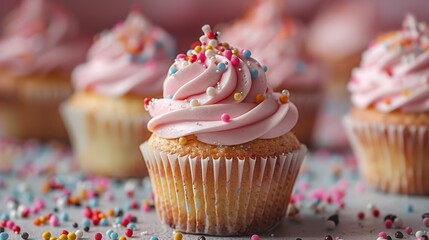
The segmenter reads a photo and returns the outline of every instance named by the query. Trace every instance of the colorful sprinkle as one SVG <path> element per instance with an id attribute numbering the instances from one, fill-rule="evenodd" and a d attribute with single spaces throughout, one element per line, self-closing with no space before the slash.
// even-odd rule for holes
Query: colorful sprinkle
<path id="1" fill-rule="evenodd" d="M 258 77 L 259 73 L 257 69 L 251 69 L 250 72 L 252 80 L 253 79 Z"/>
<path id="2" fill-rule="evenodd" d="M 251 237 L 251 240 L 260 240 L 260 239 L 259 235 L 255 234 L 254 233 Z"/>
<path id="3" fill-rule="evenodd" d="M 221 119 L 222 121 L 227 123 L 230 122 L 230 115 L 226 113 L 224 113 L 221 115 Z"/>
<path id="4" fill-rule="evenodd" d="M 246 59 L 250 58 L 251 54 L 251 51 L 246 49 L 242 51 L 243 58 L 244 56 Z"/>
<path id="5" fill-rule="evenodd" d="M 172 75 L 176 73 L 178 71 L 176 67 L 174 65 L 170 67 L 169 70 L 169 74 Z"/>
<path id="6" fill-rule="evenodd" d="M 234 93 L 234 100 L 237 101 L 241 101 L 242 99 L 242 93 L 238 92 Z"/>
<path id="7" fill-rule="evenodd" d="M 263 65 L 262 68 L 264 72 L 267 72 L 268 71 L 268 67 L 265 65 Z"/>
<path id="8" fill-rule="evenodd" d="M 239 65 L 240 61 L 238 57 L 234 56 L 231 57 L 231 62 L 232 66 L 237 67 Z"/>
<path id="9" fill-rule="evenodd" d="M 217 70 L 221 72 L 225 71 L 226 70 L 226 66 L 225 63 L 221 62 L 217 64 Z"/>
<path id="10" fill-rule="evenodd" d="M 255 102 L 258 104 L 264 101 L 265 99 L 264 95 L 260 93 L 256 95 L 255 98 Z"/>
<path id="11" fill-rule="evenodd" d="M 175 232 L 174 234 L 174 238 L 172 239 L 177 240 L 182 240 L 183 236 L 182 233 L 178 232 Z"/>
<path id="12" fill-rule="evenodd" d="M 187 138 L 185 137 L 180 137 L 179 140 L 178 139 L 180 145 L 185 145 L 187 142 Z"/>
<path id="13" fill-rule="evenodd" d="M 283 104 L 285 104 L 289 102 L 289 96 L 285 94 L 281 94 L 279 97 L 279 102 Z"/>

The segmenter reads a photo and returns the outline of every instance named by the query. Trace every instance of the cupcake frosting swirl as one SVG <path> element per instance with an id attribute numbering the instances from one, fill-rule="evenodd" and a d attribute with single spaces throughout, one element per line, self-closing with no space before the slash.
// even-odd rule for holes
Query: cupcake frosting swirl
<path id="1" fill-rule="evenodd" d="M 46 73 L 55 70 L 64 71 L 68 73 L 78 64 L 84 61 L 88 44 L 79 33 L 78 25 L 74 19 L 60 6 L 55 3 L 48 0 L 23 0 L 20 6 L 9 14 L 6 18 L 3 32 L 0 41 L 0 68 L 10 68 L 17 74 L 27 74 L 35 72 Z"/>
<path id="2" fill-rule="evenodd" d="M 360 66 L 353 71 L 351 80 L 348 85 L 351 95 L 352 103 L 359 108 L 364 108 L 373 107 L 382 112 L 389 112 L 397 110 L 405 112 L 424 112 L 429 110 L 429 30 L 427 24 L 422 22 L 417 22 L 413 15 L 407 15 L 405 19 L 401 30 L 387 33 L 379 36 L 377 40 L 371 43 L 369 48 L 364 52 L 362 61 Z"/>
<path id="3" fill-rule="evenodd" d="M 173 39 L 162 29 L 152 24 L 143 17 L 139 11 L 132 11 L 125 21 L 116 25 L 111 31 L 102 32 L 99 37 L 90 49 L 88 55 L 88 62 L 77 67 L 73 73 L 73 82 L 76 89 L 81 90 L 90 89 L 105 95 L 114 96 L 119 96 L 130 93 L 141 95 L 154 95 L 162 93 L 162 80 L 165 76 L 168 68 L 175 54 L 175 44 Z"/>
<path id="4" fill-rule="evenodd" d="M 305 36 L 305 30 L 301 23 L 291 18 L 284 15 L 284 5 L 282 1 L 274 0 L 260 0 L 249 12 L 245 18 L 236 21 L 230 26 L 225 28 L 220 38 L 228 41 L 233 45 L 251 49 L 254 56 L 259 60 L 268 66 L 270 70 L 267 74 L 269 83 L 276 89 L 287 87 L 320 85 L 322 68 L 302 54 L 303 44 Z"/>
<path id="5" fill-rule="evenodd" d="M 252 58 L 250 50 L 240 50 L 230 46 L 226 43 L 219 43 L 216 34 L 206 24 L 203 28 L 204 35 L 200 38 L 201 44 L 197 45 L 186 54 L 179 54 L 169 70 L 169 74 L 164 83 L 164 98 L 147 101 L 147 108 L 152 118 L 148 124 L 148 129 L 161 137 L 169 139 L 195 135 L 199 141 L 210 144 L 225 145 L 237 145 L 257 139 L 268 139 L 280 136 L 290 131 L 296 123 L 298 116 L 297 108 L 288 101 L 289 94 L 286 90 L 282 93 L 274 93 L 266 81 L 265 72 L 267 68 Z"/>

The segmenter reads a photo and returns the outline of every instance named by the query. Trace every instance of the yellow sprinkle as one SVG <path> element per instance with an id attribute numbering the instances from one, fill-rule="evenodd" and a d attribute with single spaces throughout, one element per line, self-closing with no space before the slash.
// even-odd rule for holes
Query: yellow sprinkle
<path id="1" fill-rule="evenodd" d="M 101 219 L 106 217 L 105 214 L 101 213 L 97 216 Z"/>
<path id="2" fill-rule="evenodd" d="M 63 234 L 62 233 L 58 239 L 61 240 L 68 240 L 68 239 L 67 235 Z"/>
<path id="3" fill-rule="evenodd" d="M 238 92 L 234 94 L 234 100 L 236 101 L 240 101 L 242 98 L 242 93 Z"/>
<path id="4" fill-rule="evenodd" d="M 411 91 L 407 89 L 406 89 L 402 91 L 402 95 L 403 95 L 407 97 L 411 95 Z"/>
<path id="5" fill-rule="evenodd" d="M 283 104 L 285 104 L 289 102 L 289 98 L 288 95 L 284 94 L 281 94 L 279 97 L 279 101 Z"/>
<path id="6" fill-rule="evenodd" d="M 187 138 L 185 137 L 180 137 L 179 140 L 179 144 L 181 145 L 185 145 L 187 142 Z"/>
<path id="7" fill-rule="evenodd" d="M 261 93 L 257 94 L 255 98 L 255 102 L 258 104 L 264 101 L 265 100 L 265 96 L 264 98 L 263 94 L 259 94 Z"/>
<path id="8" fill-rule="evenodd" d="M 51 236 L 49 240 L 56 240 L 58 239 L 54 236 L 52 236 L 52 238 Z"/>
<path id="9" fill-rule="evenodd" d="M 45 240 L 49 240 L 51 237 L 51 233 L 49 232 L 45 232 L 42 234 L 42 238 Z"/>
<path id="10" fill-rule="evenodd" d="M 124 236 L 122 236 L 117 240 L 126 240 L 128 239 Z"/>
<path id="11" fill-rule="evenodd" d="M 196 53 L 202 52 L 200 51 L 202 50 L 201 45 L 200 47 L 199 45 L 195 47 L 194 50 Z"/>
<path id="12" fill-rule="evenodd" d="M 223 44 L 222 42 L 222 46 L 226 49 L 229 49 L 230 48 L 229 43 L 225 42 Z"/>
<path id="13" fill-rule="evenodd" d="M 76 234 L 73 232 L 69 232 L 67 236 L 69 240 L 76 240 Z"/>
<path id="14" fill-rule="evenodd" d="M 182 240 L 183 236 L 182 233 L 178 232 L 177 231 L 174 235 L 174 240 Z"/>
<path id="15" fill-rule="evenodd" d="M 233 49 L 232 52 L 232 54 L 237 56 L 239 53 L 240 52 L 236 49 Z"/>
<path id="16" fill-rule="evenodd" d="M 205 48 L 207 49 L 205 50 L 213 50 L 213 47 L 211 45 L 207 45 Z"/>

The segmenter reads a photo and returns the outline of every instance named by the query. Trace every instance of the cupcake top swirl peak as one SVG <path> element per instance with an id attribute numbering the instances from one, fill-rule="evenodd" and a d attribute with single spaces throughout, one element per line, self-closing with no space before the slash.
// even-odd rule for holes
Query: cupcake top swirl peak
<path id="1" fill-rule="evenodd" d="M 141 14 L 140 10 L 134 9 L 128 16 L 126 20 L 115 25 L 112 29 L 101 32 L 96 38 L 88 53 L 88 61 L 77 67 L 73 73 L 73 81 L 74 85 L 77 90 L 89 90 L 110 96 L 121 96 L 127 94 L 135 94 L 141 96 L 150 96 L 157 95 L 162 92 L 162 84 L 169 66 L 175 55 L 175 43 L 173 38 L 161 28 L 151 23 Z"/>
<path id="2" fill-rule="evenodd" d="M 47 0 L 23 0 L 20 5 L 9 14 L 5 19 L 2 33 L 0 39 L 0 68 L 7 68 L 12 70 L 19 75 L 23 75 L 33 73 L 47 73 L 56 70 L 64 71 L 69 74 L 75 66 L 85 60 L 85 54 L 90 42 L 85 40 L 80 33 L 77 21 L 55 1 Z"/>
<path id="3" fill-rule="evenodd" d="M 289 132 L 297 122 L 298 112 L 293 103 L 289 102 L 289 93 L 286 89 L 280 93 L 274 93 L 268 84 L 265 73 L 268 69 L 253 58 L 250 50 L 237 48 L 218 40 L 219 32 L 213 32 L 210 26 L 206 25 L 202 27 L 204 33 L 200 38 L 200 42 L 193 45 L 186 54 L 178 54 L 174 62 L 169 69 L 167 77 L 164 82 L 164 99 L 145 99 L 146 107 L 152 117 L 148 124 L 148 129 L 163 138 L 172 139 L 193 135 L 200 141 L 208 144 L 219 145 L 235 145 L 245 143 L 257 139 L 270 139 L 278 137 Z"/>
<path id="4" fill-rule="evenodd" d="M 415 17 L 411 15 L 407 15 L 400 30 L 386 33 L 381 35 L 374 41 L 370 43 L 369 48 L 363 53 L 361 65 L 352 72 L 352 77 L 348 86 L 352 96 L 352 102 L 356 107 L 363 108 L 374 108 L 379 111 L 384 112 L 400 111 L 405 112 L 429 112 L 429 29 L 427 24 L 423 22 L 418 22 Z"/>

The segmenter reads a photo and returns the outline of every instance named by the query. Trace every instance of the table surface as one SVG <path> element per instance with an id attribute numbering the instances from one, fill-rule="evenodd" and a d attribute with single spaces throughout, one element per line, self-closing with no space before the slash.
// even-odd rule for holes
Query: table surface
<path id="1" fill-rule="evenodd" d="M 259 235 L 263 239 L 323 239 L 327 234 L 339 239 L 356 240 L 376 239 L 379 232 L 384 231 L 394 239 L 394 233 L 399 230 L 404 233 L 404 239 L 415 239 L 414 235 L 407 235 L 403 228 L 409 226 L 416 230 L 429 230 L 423 223 L 421 215 L 429 211 L 429 197 L 405 196 L 381 193 L 365 185 L 359 177 L 354 159 L 348 152 L 338 153 L 322 150 L 318 150 L 307 156 L 296 186 L 293 196 L 300 215 L 293 217 L 286 217 L 278 227 L 267 233 Z M 73 230 L 72 223 L 77 222 L 80 226 L 83 218 L 82 207 L 64 206 L 61 201 L 53 201 L 62 197 L 63 191 L 51 191 L 43 195 L 40 190 L 48 181 L 59 183 L 70 189 L 75 189 L 72 194 L 79 193 L 84 189 L 89 191 L 103 185 L 107 190 L 99 199 L 99 203 L 89 201 L 82 204 L 96 205 L 99 210 L 106 211 L 111 208 L 120 207 L 138 218 L 137 227 L 133 239 L 148 239 L 155 234 L 161 239 L 172 239 L 173 230 L 160 223 L 154 210 L 145 211 L 141 209 L 127 210 L 133 200 L 140 203 L 145 199 L 150 199 L 151 192 L 149 179 L 120 181 L 101 178 L 86 178 L 77 170 L 72 156 L 67 149 L 54 145 L 39 144 L 35 142 L 19 143 L 2 142 L 0 138 L 0 202 L 5 203 L 11 198 L 19 200 L 22 205 L 30 206 L 33 198 L 43 198 L 46 202 L 46 208 L 37 214 L 30 214 L 29 218 L 19 218 L 13 219 L 22 229 L 30 234 L 31 239 L 42 239 L 41 234 L 45 231 L 49 231 L 58 236 L 61 230 Z M 34 226 L 33 219 L 49 213 L 59 214 L 68 213 L 70 220 L 65 222 L 61 221 L 59 228 L 48 225 Z M 384 225 L 383 218 L 388 214 L 394 214 L 403 220 L 402 229 L 387 229 Z M 84 239 L 93 239 L 95 232 L 100 232 L 105 236 L 107 229 L 112 229 L 123 235 L 126 228 L 110 226 L 106 227 L 97 226 L 91 228 L 89 232 L 84 234 Z M 325 225 L 327 218 L 335 213 L 339 214 L 339 224 L 332 230 L 327 230 Z M 368 205 L 374 205 L 380 212 L 380 217 L 374 217 Z M 7 204 L 0 204 L 0 216 L 5 213 L 10 213 Z M 12 239 L 21 239 L 18 235 L 14 234 L 10 229 L 6 229 Z M 357 216 L 357 212 L 365 212 L 365 219 L 359 220 Z M 185 235 L 183 239 L 198 239 L 198 235 Z M 126 193 L 130 189 L 135 189 L 133 197 L 128 197 Z M 251 239 L 247 237 L 221 238 L 222 239 Z M 332 203 L 326 202 L 326 196 L 331 196 Z M 210 236 L 206 239 L 221 239 Z M 322 202 L 316 199 L 322 195 Z M 109 218 L 110 223 L 114 222 L 114 218 Z M 344 198 L 337 197 L 344 193 Z"/>

